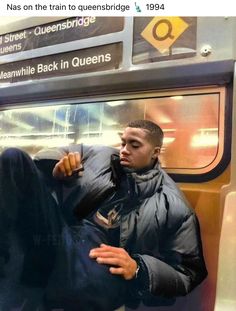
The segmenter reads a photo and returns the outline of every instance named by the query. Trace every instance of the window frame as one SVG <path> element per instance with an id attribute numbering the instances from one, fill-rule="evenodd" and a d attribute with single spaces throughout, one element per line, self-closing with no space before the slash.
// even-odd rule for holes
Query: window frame
<path id="1" fill-rule="evenodd" d="M 187 182 L 204 181 L 209 180 L 217 176 L 224 171 L 230 160 L 231 132 L 231 116 L 232 118 L 229 96 L 230 93 L 225 86 L 214 86 L 202 87 L 195 87 L 180 89 L 176 89 L 153 91 L 118 94 L 115 94 L 111 96 L 104 96 L 85 98 L 59 99 L 53 99 L 52 101 L 34 102 L 5 107 L 1 106 L 1 110 L 5 110 L 17 108 L 46 106 L 57 105 L 64 105 L 96 103 L 109 101 L 128 100 L 155 98 L 177 96 L 213 94 L 219 93 L 219 117 L 218 121 L 219 137 L 218 149 L 215 157 L 211 163 L 201 168 L 170 168 L 166 167 L 165 169 L 176 181 Z"/>

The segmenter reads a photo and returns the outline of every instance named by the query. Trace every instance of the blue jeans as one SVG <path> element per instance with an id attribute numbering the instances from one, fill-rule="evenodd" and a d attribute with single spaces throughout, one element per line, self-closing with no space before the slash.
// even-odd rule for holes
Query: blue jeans
<path id="1" fill-rule="evenodd" d="M 41 292 L 48 282 L 48 278 L 54 265 L 56 253 L 56 248 L 48 244 L 48 236 L 52 234 L 59 234 L 63 225 L 63 220 L 58 210 L 57 205 L 45 184 L 45 180 L 33 161 L 25 152 L 15 148 L 11 148 L 4 151 L 0 156 L 0 309 L 4 311 L 10 311 L 16 308 L 32 311 L 36 310 L 37 306 L 33 307 L 35 302 L 30 301 L 33 296 L 35 300 L 41 297 Z"/>
<path id="2" fill-rule="evenodd" d="M 11 148 L 3 152 L 0 157 L 0 307 L 1 311 L 10 311 L 17 308 L 22 311 L 49 311 L 56 309 L 67 311 L 110 311 L 122 305 L 125 292 L 126 282 L 119 277 L 111 275 L 107 266 L 98 264 L 88 256 L 90 249 L 107 242 L 106 232 L 101 230 L 93 224 L 85 220 L 80 228 L 70 228 L 65 222 L 61 211 L 51 194 L 51 189 L 45 177 L 26 153 L 16 148 Z"/>

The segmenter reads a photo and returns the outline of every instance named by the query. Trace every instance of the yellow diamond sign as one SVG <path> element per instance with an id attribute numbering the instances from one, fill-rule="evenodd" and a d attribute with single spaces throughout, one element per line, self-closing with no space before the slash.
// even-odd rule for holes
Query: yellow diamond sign
<path id="1" fill-rule="evenodd" d="M 178 17 L 154 17 L 151 21 L 142 32 L 141 35 L 143 38 L 151 44 L 162 53 L 165 53 L 189 26 L 182 18 Z"/>

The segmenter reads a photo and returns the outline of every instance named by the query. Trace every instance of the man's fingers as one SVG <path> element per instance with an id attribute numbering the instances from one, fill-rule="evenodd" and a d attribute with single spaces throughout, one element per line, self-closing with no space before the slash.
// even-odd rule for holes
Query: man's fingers
<path id="1" fill-rule="evenodd" d="M 89 256 L 92 258 L 96 258 L 98 256 L 107 256 L 104 254 L 109 254 L 113 256 L 123 256 L 125 253 L 124 249 L 105 245 L 98 248 L 95 248 L 90 251 Z"/>
<path id="2" fill-rule="evenodd" d="M 100 248 L 95 248 L 97 249 L 92 249 L 89 254 L 89 255 L 91 258 L 95 258 L 99 256 L 104 256 L 106 257 L 111 256 L 111 252 L 104 250 Z"/>
<path id="3" fill-rule="evenodd" d="M 100 247 L 96 248 L 96 250 L 98 250 L 102 252 L 103 251 L 111 251 L 117 253 L 123 253 L 126 251 L 123 248 L 111 246 L 106 244 L 101 244 Z"/>
<path id="4" fill-rule="evenodd" d="M 74 153 L 69 153 L 68 156 L 68 160 L 71 171 L 72 171 L 77 168 L 76 159 L 76 157 Z"/>
<path id="5" fill-rule="evenodd" d="M 118 255 L 116 253 L 107 251 L 99 252 L 100 251 L 96 252 L 90 252 L 89 256 L 92 258 L 100 257 L 107 258 L 111 258 L 118 257 Z"/>
<path id="6" fill-rule="evenodd" d="M 79 153 L 77 152 L 73 153 L 70 153 L 62 159 L 63 167 L 61 167 L 62 171 L 64 169 L 66 176 L 71 176 L 73 171 L 74 170 L 80 167 L 81 163 L 81 158 Z"/>
<path id="7" fill-rule="evenodd" d="M 80 167 L 81 163 L 81 158 L 79 153 L 77 152 L 73 153 L 69 153 L 68 156 L 69 164 L 72 171 Z"/>
<path id="8" fill-rule="evenodd" d="M 55 166 L 53 170 L 53 175 L 55 178 L 59 178 L 59 179 L 64 177 L 71 176 L 74 170 L 81 168 L 81 157 L 79 152 L 75 152 L 73 153 L 68 153 L 68 155 L 64 156 Z"/>
<path id="9" fill-rule="evenodd" d="M 81 163 L 82 161 L 81 156 L 79 152 L 75 152 L 74 155 L 75 156 L 76 168 L 77 168 L 81 167 Z"/>
<path id="10" fill-rule="evenodd" d="M 53 174 L 54 178 L 60 179 L 64 177 L 65 175 L 65 171 L 62 161 L 59 161 L 55 166 L 53 170 Z"/>
<path id="11" fill-rule="evenodd" d="M 120 267 L 116 268 L 114 267 L 110 267 L 109 269 L 110 273 L 117 275 L 123 275 L 124 273 L 124 269 Z"/>
<path id="12" fill-rule="evenodd" d="M 97 257 L 96 261 L 100 264 L 106 264 L 108 265 L 121 267 L 122 266 L 122 262 L 119 258 L 113 257 L 114 258 L 108 257 L 110 258 L 101 257 Z"/>
<path id="13" fill-rule="evenodd" d="M 71 169 L 70 161 L 68 156 L 65 156 L 62 160 L 62 164 L 64 167 L 65 172 L 66 176 L 71 176 L 72 172 L 72 167 Z"/>
<path id="14" fill-rule="evenodd" d="M 101 244 L 100 247 L 92 249 L 89 254 L 90 258 L 92 258 L 96 260 L 98 264 L 102 264 L 111 266 L 108 270 L 113 274 L 117 274 L 122 275 L 124 279 L 129 280 L 133 278 L 135 274 L 136 268 L 137 270 L 137 265 L 136 261 L 132 258 L 130 256 L 126 251 L 125 249 L 111 246 L 105 244 Z"/>

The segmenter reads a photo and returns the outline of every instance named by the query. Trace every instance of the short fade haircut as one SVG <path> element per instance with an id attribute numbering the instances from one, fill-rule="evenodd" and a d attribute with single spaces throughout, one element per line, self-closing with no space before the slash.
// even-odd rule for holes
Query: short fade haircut
<path id="1" fill-rule="evenodd" d="M 163 139 L 164 135 L 162 130 L 158 125 L 151 121 L 140 119 L 142 120 L 137 120 L 129 122 L 127 125 L 127 127 L 136 128 L 138 128 L 146 130 L 149 132 L 148 135 L 150 139 L 156 146 L 161 147 L 163 143 Z"/>

